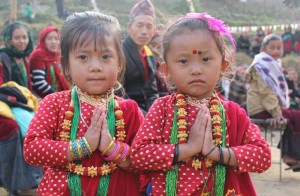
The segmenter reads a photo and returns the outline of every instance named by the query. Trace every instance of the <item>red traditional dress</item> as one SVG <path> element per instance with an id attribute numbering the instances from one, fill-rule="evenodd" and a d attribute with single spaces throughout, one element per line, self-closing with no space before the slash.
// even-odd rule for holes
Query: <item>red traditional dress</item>
<path id="1" fill-rule="evenodd" d="M 231 102 L 221 101 L 226 111 L 226 147 L 230 147 L 234 152 L 238 160 L 238 165 L 236 168 L 228 166 L 226 170 L 226 175 L 224 191 L 224 195 L 256 195 L 256 193 L 248 172 L 256 172 L 260 173 L 268 169 L 271 164 L 271 154 L 269 146 L 263 138 L 258 127 L 251 123 L 244 110 L 240 108 L 238 104 Z M 170 143 L 170 138 L 172 127 L 174 114 L 175 94 L 174 94 L 157 99 L 154 103 L 148 113 L 133 143 L 131 160 L 133 164 L 137 169 L 151 171 L 152 183 L 152 195 L 166 195 L 166 171 L 173 169 L 172 165 L 175 145 Z M 177 186 L 177 195 L 200 195 L 203 193 L 213 192 L 213 187 L 215 179 L 215 165 L 209 168 L 202 167 L 201 169 L 195 169 L 191 164 L 187 164 L 183 161 L 179 161 L 179 168 Z M 198 107 L 188 103 L 187 108 L 187 114 L 188 129 L 189 131 L 194 122 L 199 109 Z M 200 153 L 199 159 L 204 156 Z"/>
<path id="2" fill-rule="evenodd" d="M 70 91 L 63 91 L 49 95 L 42 100 L 36 113 L 31 123 L 24 142 L 24 156 L 27 162 L 34 165 L 40 165 L 44 166 L 44 176 L 38 188 L 39 195 L 70 195 L 68 187 L 66 167 L 69 163 L 66 156 L 69 142 L 60 140 L 60 134 L 62 130 L 61 126 L 63 121 L 65 112 L 68 110 L 71 99 Z M 112 174 L 108 190 L 108 195 L 125 195 L 132 196 L 139 195 L 139 174 L 131 173 L 118 167 Z M 143 116 L 135 102 L 131 100 L 127 100 L 117 97 L 117 101 L 122 111 L 125 124 L 126 138 L 124 142 L 130 145 L 143 119 Z M 96 195 L 97 190 L 100 178 L 99 176 L 93 177 L 81 176 L 81 186 L 84 195 Z M 103 165 L 103 158 L 97 149 L 90 158 L 82 159 L 81 164 L 85 167 L 91 166 L 100 167 Z M 85 102 L 81 102 L 81 113 L 84 120 L 89 125 L 95 107 Z M 84 122 L 80 119 L 78 130 L 77 138 L 82 137 L 87 130 Z"/>

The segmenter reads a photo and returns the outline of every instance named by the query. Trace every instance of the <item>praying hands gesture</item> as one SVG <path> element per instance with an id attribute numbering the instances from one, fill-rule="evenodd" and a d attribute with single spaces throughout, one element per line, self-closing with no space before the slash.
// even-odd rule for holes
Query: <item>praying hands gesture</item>
<path id="1" fill-rule="evenodd" d="M 201 106 L 199 111 L 196 117 L 194 124 L 191 128 L 187 142 L 179 145 L 179 156 L 178 160 L 180 161 L 193 156 L 198 153 L 202 152 L 202 153 L 210 150 L 213 146 L 212 140 L 211 121 L 209 110 L 206 106 Z"/>
<path id="2" fill-rule="evenodd" d="M 112 138 L 109 132 L 108 126 L 106 118 L 106 114 L 103 112 L 104 113 L 104 117 L 102 121 L 102 124 L 100 130 L 101 131 L 100 142 L 98 146 L 98 150 L 101 152 L 103 152 L 109 145 L 112 140 Z M 114 144 L 113 146 L 109 149 L 114 149 Z M 108 154 L 110 154 L 110 151 L 105 152 Z"/>
<path id="3" fill-rule="evenodd" d="M 101 136 L 101 130 L 103 125 L 103 119 L 105 119 L 105 114 L 100 107 L 96 107 L 93 112 L 91 123 L 84 135 L 85 141 L 86 139 L 87 144 L 90 148 L 90 153 L 94 152 L 97 148 L 98 148 Z M 67 158 L 69 161 L 73 161 L 74 159 L 74 151 L 72 151 L 71 148 L 74 150 L 74 147 L 81 148 L 82 150 L 83 145 L 82 147 L 80 143 L 79 147 L 75 140 L 75 144 L 72 148 L 72 146 L 71 141 L 68 147 Z M 83 158 L 81 157 L 77 157 L 77 159 L 79 158 Z"/>
<path id="4" fill-rule="evenodd" d="M 84 136 L 93 152 L 98 148 L 100 139 L 101 137 L 101 130 L 103 125 L 103 121 L 105 118 L 105 114 L 103 110 L 99 107 L 96 107 L 93 112 L 91 123 Z"/>
<path id="5" fill-rule="evenodd" d="M 130 148 L 127 144 L 117 141 L 119 142 L 114 141 L 111 136 L 109 131 L 105 113 L 103 112 L 100 118 L 101 118 L 101 128 L 100 141 L 98 146 L 98 150 L 102 153 L 101 156 L 105 156 L 105 160 L 111 160 L 118 164 L 118 166 L 125 168 L 129 167 L 131 163 L 130 164 L 130 160 L 127 156 Z M 122 160 L 119 161 L 119 160 L 122 156 Z M 120 147 L 122 144 L 122 148 Z"/>

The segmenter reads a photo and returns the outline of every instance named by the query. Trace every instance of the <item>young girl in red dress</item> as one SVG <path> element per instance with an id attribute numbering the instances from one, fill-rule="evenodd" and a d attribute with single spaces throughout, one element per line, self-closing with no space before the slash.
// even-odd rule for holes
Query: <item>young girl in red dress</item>
<path id="1" fill-rule="evenodd" d="M 62 28 L 61 35 L 62 64 L 66 77 L 71 80 L 74 86 L 71 90 L 54 93 L 47 96 L 41 101 L 39 108 L 31 122 L 24 144 L 24 155 L 27 162 L 31 164 L 44 166 L 44 176 L 38 188 L 38 194 L 43 195 L 121 195 L 139 195 L 139 174 L 129 172 L 132 170 L 129 155 L 131 143 L 144 117 L 135 102 L 131 100 L 125 100 L 114 95 L 114 90 L 118 85 L 124 73 L 125 60 L 122 49 L 120 27 L 116 18 L 96 12 L 74 13 L 67 18 Z"/>
<path id="2" fill-rule="evenodd" d="M 132 164 L 138 169 L 151 171 L 152 183 L 152 195 L 215 195 L 219 196 L 228 195 L 257 195 L 248 172 L 263 172 L 271 166 L 271 154 L 269 146 L 262 136 L 258 127 L 251 123 L 244 110 L 240 108 L 238 104 L 221 100 L 215 92 L 216 85 L 229 64 L 226 54 L 227 50 L 223 38 L 228 37 L 234 48 L 234 41 L 229 31 L 222 21 L 214 18 L 204 13 L 191 13 L 172 24 L 167 30 L 163 38 L 163 53 L 167 75 L 179 91 L 174 94 L 157 99 L 152 106 L 134 140 L 131 157 Z"/>

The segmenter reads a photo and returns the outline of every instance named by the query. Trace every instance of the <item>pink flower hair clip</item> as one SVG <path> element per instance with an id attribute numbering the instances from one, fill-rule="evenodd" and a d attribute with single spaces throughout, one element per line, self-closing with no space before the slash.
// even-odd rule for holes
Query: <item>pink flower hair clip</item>
<path id="1" fill-rule="evenodd" d="M 221 35 L 225 35 L 230 41 L 234 49 L 231 55 L 231 60 L 233 60 L 233 57 L 236 50 L 235 42 L 228 28 L 224 23 L 223 21 L 212 17 L 206 13 L 189 13 L 183 18 L 190 19 L 200 19 L 207 22 L 208 23 L 208 27 L 210 30 L 219 32 Z"/>

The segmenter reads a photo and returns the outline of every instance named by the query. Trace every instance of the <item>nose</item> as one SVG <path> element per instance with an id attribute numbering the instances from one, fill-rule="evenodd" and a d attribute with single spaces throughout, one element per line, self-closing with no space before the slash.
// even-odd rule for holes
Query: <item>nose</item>
<path id="1" fill-rule="evenodd" d="M 277 56 L 281 56 L 283 52 L 281 49 L 276 49 L 275 52 L 276 57 Z"/>
<path id="2" fill-rule="evenodd" d="M 22 44 L 25 43 L 26 39 L 25 38 L 21 38 L 23 39 L 20 39 L 20 41 Z"/>
<path id="3" fill-rule="evenodd" d="M 146 26 L 143 26 L 141 30 L 142 33 L 145 34 L 149 31 L 148 30 Z"/>
<path id="4" fill-rule="evenodd" d="M 194 75 L 202 74 L 202 70 L 203 72 L 202 67 L 199 63 L 194 63 L 191 67 L 191 74 Z"/>
<path id="5" fill-rule="evenodd" d="M 90 71 L 95 72 L 99 72 L 103 70 L 101 64 L 100 60 L 99 60 L 96 58 L 95 58 L 91 60 L 90 63 Z"/>

